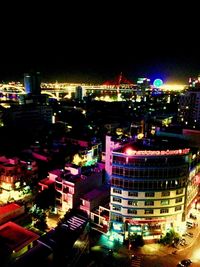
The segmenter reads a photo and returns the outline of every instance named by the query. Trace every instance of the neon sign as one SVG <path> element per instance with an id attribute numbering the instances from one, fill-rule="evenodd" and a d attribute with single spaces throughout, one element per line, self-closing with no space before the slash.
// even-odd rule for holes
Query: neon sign
<path id="1" fill-rule="evenodd" d="M 171 155 L 179 155 L 188 154 L 190 150 L 189 148 L 174 150 L 160 150 L 162 151 L 158 150 L 133 150 L 130 148 L 126 148 L 128 149 L 124 152 L 130 156 L 135 156 L 133 155 L 140 156 L 145 155 L 154 156 Z"/>

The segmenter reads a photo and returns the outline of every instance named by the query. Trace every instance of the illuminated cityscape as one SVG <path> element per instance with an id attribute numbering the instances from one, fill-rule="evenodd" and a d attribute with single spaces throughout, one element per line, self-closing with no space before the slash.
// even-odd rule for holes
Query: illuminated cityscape
<path id="1" fill-rule="evenodd" d="M 0 143 L 0 241 L 2 263 L 4 267 L 31 266 L 41 263 L 48 267 L 58 266 L 119 266 L 123 263 L 127 266 L 140 267 L 147 266 L 150 255 L 152 258 L 151 266 L 175 266 L 182 261 L 181 266 L 200 266 L 198 238 L 200 217 L 199 213 L 200 153 L 199 78 L 190 78 L 187 84 L 164 82 L 160 79 L 138 78 L 133 82 L 121 73 L 113 79 L 98 84 L 86 83 L 43 82 L 41 72 L 25 73 L 22 82 L 4 82 L 0 84 L 0 131 L 2 137 Z M 184 263 L 184 259 L 190 259 L 193 263 Z"/>

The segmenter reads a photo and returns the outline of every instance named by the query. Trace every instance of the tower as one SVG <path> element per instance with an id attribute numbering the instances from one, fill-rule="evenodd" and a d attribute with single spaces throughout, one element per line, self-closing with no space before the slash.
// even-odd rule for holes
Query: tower
<path id="1" fill-rule="evenodd" d="M 41 91 L 40 82 L 41 84 L 40 73 L 41 72 L 32 72 L 30 73 L 25 73 L 24 76 L 24 82 L 25 90 L 27 94 L 38 95 L 40 95 Z"/>

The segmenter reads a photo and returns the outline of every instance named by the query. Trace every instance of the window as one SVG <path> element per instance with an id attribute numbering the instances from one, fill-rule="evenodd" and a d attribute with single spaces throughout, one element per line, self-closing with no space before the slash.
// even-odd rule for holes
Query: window
<path id="1" fill-rule="evenodd" d="M 128 205 L 135 206 L 137 206 L 138 205 L 138 201 L 130 200 L 128 201 Z"/>
<path id="2" fill-rule="evenodd" d="M 113 193 L 121 194 L 122 192 L 122 190 L 114 188 L 113 191 Z"/>
<path id="3" fill-rule="evenodd" d="M 111 215 L 111 220 L 121 222 L 123 221 L 122 217 L 120 215 L 112 214 Z"/>
<path id="4" fill-rule="evenodd" d="M 138 197 L 138 192 L 128 192 L 128 196 L 137 197 Z"/>
<path id="5" fill-rule="evenodd" d="M 146 192 L 145 195 L 145 197 L 154 197 L 155 195 L 155 193 L 153 192 Z"/>
<path id="6" fill-rule="evenodd" d="M 116 202 L 121 203 L 121 198 L 113 197 L 113 201 Z"/>
<path id="7" fill-rule="evenodd" d="M 119 206 L 117 206 L 113 205 L 113 211 L 121 211 L 121 207 Z"/>
<path id="8" fill-rule="evenodd" d="M 175 209 L 175 211 L 178 211 L 182 209 L 181 206 L 176 206 Z"/>
<path id="9" fill-rule="evenodd" d="M 183 189 L 177 189 L 176 192 L 177 196 L 179 194 L 183 194 Z"/>
<path id="10" fill-rule="evenodd" d="M 163 191 L 161 195 L 162 197 L 166 196 L 170 196 L 170 191 Z"/>
<path id="11" fill-rule="evenodd" d="M 145 214 L 153 214 L 153 209 L 147 209 L 149 210 L 145 210 Z"/>
<path id="12" fill-rule="evenodd" d="M 128 209 L 128 214 L 137 214 L 137 210 L 132 209 Z"/>
<path id="13" fill-rule="evenodd" d="M 154 206 L 154 201 L 145 201 L 145 206 Z"/>
<path id="14" fill-rule="evenodd" d="M 182 202 L 182 197 L 178 197 L 180 198 L 176 198 L 176 203 Z"/>
<path id="15" fill-rule="evenodd" d="M 169 212 L 169 209 L 167 208 L 162 209 L 160 210 L 160 214 L 167 213 Z"/>
<path id="16" fill-rule="evenodd" d="M 169 200 L 165 199 L 166 200 L 161 200 L 161 205 L 169 205 Z"/>

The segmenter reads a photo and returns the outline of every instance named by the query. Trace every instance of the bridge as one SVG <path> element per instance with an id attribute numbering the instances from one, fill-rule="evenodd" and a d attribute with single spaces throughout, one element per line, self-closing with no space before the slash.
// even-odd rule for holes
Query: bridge
<path id="1" fill-rule="evenodd" d="M 71 98 L 73 93 L 75 94 L 77 86 L 78 87 L 82 87 L 83 91 L 87 94 L 93 93 L 97 91 L 104 93 L 109 92 L 114 94 L 115 93 L 126 92 L 124 91 L 128 92 L 133 89 L 137 85 L 123 85 L 123 84 L 118 87 L 115 85 L 95 85 L 89 84 L 73 83 L 75 84 L 69 83 L 60 83 L 56 82 L 54 83 L 41 83 L 41 92 L 42 94 L 46 94 L 53 98 L 59 100 L 63 98 Z M 5 84 L 0 84 L 0 93 L 3 95 L 14 94 L 18 95 L 22 94 L 26 94 L 25 90 L 24 85 L 20 83 L 13 84 L 7 83 L 8 84 L 3 83 Z"/>
<path id="2" fill-rule="evenodd" d="M 106 94 L 115 95 L 119 95 L 122 93 L 131 93 L 138 90 L 138 84 L 135 84 L 128 80 L 121 74 L 114 79 L 98 85 L 81 83 L 61 83 L 57 82 L 53 83 L 49 83 L 41 82 L 41 93 L 49 95 L 52 98 L 59 100 L 66 98 L 71 99 L 72 95 L 76 93 L 76 87 L 82 87 L 84 94 L 87 95 L 94 94 L 95 92 L 101 95 L 108 95 Z M 6 84 L 7 83 L 0 84 L 0 94 L 4 95 L 15 94 L 15 95 L 26 94 L 25 89 L 23 84 L 18 82 L 11 82 Z M 185 89 L 186 85 L 180 84 L 164 84 L 158 89 L 165 91 L 181 91 Z M 152 90 L 153 86 L 151 84 L 149 90 Z"/>

